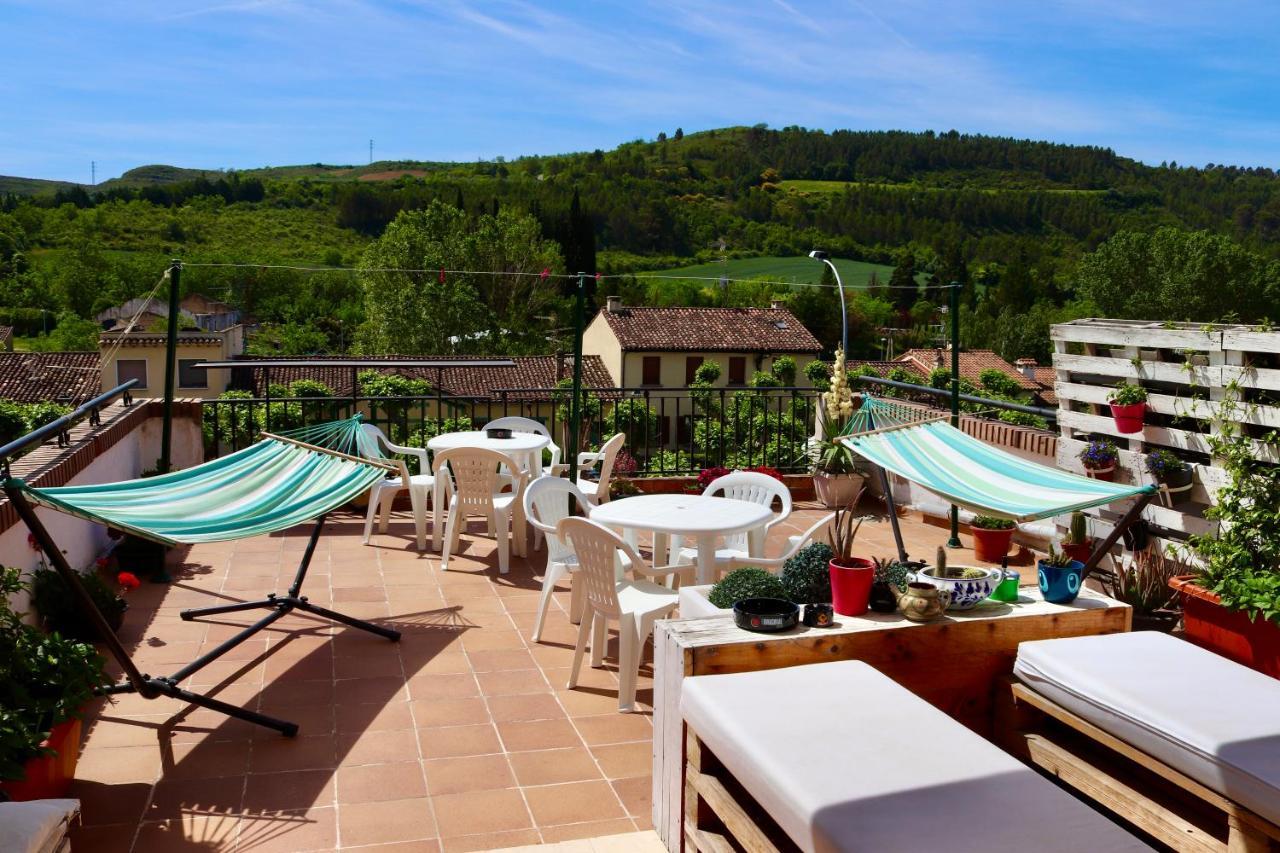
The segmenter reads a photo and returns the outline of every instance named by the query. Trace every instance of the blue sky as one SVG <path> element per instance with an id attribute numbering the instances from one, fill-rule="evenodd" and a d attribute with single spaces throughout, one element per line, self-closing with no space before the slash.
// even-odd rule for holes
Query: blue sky
<path id="1" fill-rule="evenodd" d="M 221 169 L 304 163 L 364 163 L 373 137 L 376 159 L 462 160 L 604 148 L 657 133 L 766 122 L 773 127 L 949 129 L 1107 146 L 1141 160 L 1280 166 L 1280 3 L 1125 0 L 823 0 L 560 0 L 147 0 L 0 0 L 0 173 L 86 182 L 95 159 L 99 181 L 148 162 Z"/>

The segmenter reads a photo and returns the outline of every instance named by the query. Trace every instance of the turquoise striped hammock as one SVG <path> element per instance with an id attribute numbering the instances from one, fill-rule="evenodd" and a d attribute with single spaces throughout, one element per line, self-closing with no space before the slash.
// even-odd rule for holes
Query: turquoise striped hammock
<path id="1" fill-rule="evenodd" d="M 839 440 L 864 458 L 960 506 L 978 513 L 998 516 L 1021 522 L 1043 519 L 1156 491 L 1154 486 L 1132 486 L 1088 478 L 1048 466 L 1037 464 L 979 441 L 941 419 L 909 423 L 896 422 L 886 427 L 875 428 L 875 413 L 884 411 L 879 422 L 895 421 L 887 406 L 876 401 L 861 418 L 855 417 L 856 425 L 871 426 L 874 431 L 843 436 Z"/>
<path id="2" fill-rule="evenodd" d="M 155 477 L 106 484 L 37 488 L 20 481 L 13 481 L 35 503 L 169 545 L 231 540 L 284 530 L 317 517 L 352 500 L 390 474 L 402 474 L 402 466 L 383 458 L 356 418 L 325 423 L 276 435 L 264 433 L 262 440 L 245 449 L 195 467 Z"/>

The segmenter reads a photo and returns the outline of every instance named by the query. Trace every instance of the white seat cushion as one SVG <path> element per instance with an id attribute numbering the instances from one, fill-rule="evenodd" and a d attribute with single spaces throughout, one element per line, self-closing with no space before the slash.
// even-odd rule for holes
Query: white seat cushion
<path id="1" fill-rule="evenodd" d="M 681 703 L 684 718 L 710 749 L 803 850 L 824 853 L 831 851 L 1031 851 L 1053 853 L 1147 850 L 1145 845 L 956 721 L 861 661 L 841 661 L 756 672 L 692 677 L 683 681 Z"/>
<path id="2" fill-rule="evenodd" d="M 46 799 L 24 802 L 0 802 L 0 849 L 9 853 L 53 853 L 61 848 L 69 825 L 79 811 L 79 801 L 75 799 Z"/>
<path id="3" fill-rule="evenodd" d="M 1021 680 L 1057 704 L 1274 823 L 1280 823 L 1280 681 L 1181 640 L 1155 632 L 1127 633 L 1020 643 L 1014 672 Z"/>

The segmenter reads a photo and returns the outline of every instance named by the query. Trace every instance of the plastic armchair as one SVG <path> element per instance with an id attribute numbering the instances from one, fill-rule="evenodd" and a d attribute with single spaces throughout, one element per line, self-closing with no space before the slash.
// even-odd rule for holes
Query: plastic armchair
<path id="1" fill-rule="evenodd" d="M 450 557 L 457 550 L 461 534 L 469 517 L 481 517 L 496 538 L 500 573 L 505 574 L 509 572 L 512 535 L 519 535 L 523 526 L 523 513 L 519 503 L 525 479 L 523 474 L 516 474 L 513 491 L 503 492 L 499 470 L 504 464 L 510 472 L 520 470 L 508 455 L 490 449 L 466 447 L 448 450 L 436 456 L 437 475 L 451 494 L 447 522 L 445 527 L 441 570 L 447 571 Z"/>
<path id="2" fill-rule="evenodd" d="M 736 471 L 720 477 L 710 483 L 703 492 L 704 496 L 741 500 L 771 508 L 775 500 L 781 501 L 781 510 L 773 519 L 764 525 L 765 535 L 775 526 L 788 518 L 792 510 L 793 503 L 789 488 L 775 477 L 760 472 Z M 718 569 L 725 570 L 736 557 L 750 555 L 748 534 L 744 532 L 728 536 L 716 551 L 716 561 Z M 694 563 L 698 557 L 696 549 L 679 547 L 679 543 L 675 543 L 676 563 Z"/>
<path id="3" fill-rule="evenodd" d="M 625 443 L 625 433 L 617 433 L 605 442 L 598 452 L 583 452 L 578 455 L 578 475 L 576 484 L 583 492 L 592 506 L 609 501 L 609 487 L 617 455 Z M 600 467 L 598 481 L 587 480 L 583 475 L 584 471 L 595 467 L 598 463 Z"/>
<path id="4" fill-rule="evenodd" d="M 670 614 L 678 605 L 678 593 L 649 579 L 675 575 L 689 581 L 694 573 L 691 566 L 648 567 L 634 549 L 616 533 L 589 518 L 567 517 L 558 522 L 557 531 L 560 537 L 570 542 L 580 562 L 578 577 L 583 583 L 583 611 L 568 686 L 569 690 L 576 687 L 583 657 L 590 635 L 591 667 L 602 667 L 608 620 L 619 621 L 619 710 L 624 713 L 634 710 L 637 677 L 643 649 L 657 619 Z M 631 560 L 634 579 L 617 579 L 615 568 L 619 552 Z"/>
<path id="5" fill-rule="evenodd" d="M 434 500 L 436 482 L 427 449 L 393 444 L 378 427 L 371 424 L 363 424 L 360 444 L 362 454 L 372 458 L 386 459 L 396 454 L 401 454 L 416 457 L 418 461 L 418 474 L 409 474 L 406 465 L 399 477 L 390 477 L 374 485 L 371 489 L 362 540 L 366 545 L 370 541 L 375 517 L 378 517 L 378 533 L 386 532 L 394 499 L 399 492 L 408 489 L 414 516 L 417 550 L 426 550 L 426 528 L 428 507 Z"/>
<path id="6" fill-rule="evenodd" d="M 730 559 L 729 570 L 746 567 L 760 568 L 775 574 L 780 573 L 786 562 L 794 557 L 811 542 L 829 540 L 830 536 L 829 527 L 835 517 L 834 511 L 823 516 L 802 533 L 788 538 L 788 547 L 782 555 L 772 558 L 761 556 L 755 557 L 745 554 Z"/>
<path id="7" fill-rule="evenodd" d="M 550 465 L 543 469 L 549 473 L 554 472 L 561 467 L 561 449 L 555 442 L 548 428 L 537 420 L 520 416 L 506 416 L 485 423 L 485 430 L 490 428 L 497 429 L 504 428 L 518 432 L 538 434 L 547 438 L 549 442 L 547 447 L 551 456 Z"/>

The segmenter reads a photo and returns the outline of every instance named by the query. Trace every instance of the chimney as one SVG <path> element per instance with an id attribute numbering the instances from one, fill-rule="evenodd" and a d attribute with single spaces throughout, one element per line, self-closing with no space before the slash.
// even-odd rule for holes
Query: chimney
<path id="1" fill-rule="evenodd" d="M 620 313 L 622 309 L 622 301 L 620 296 L 615 295 L 606 297 L 606 312 L 613 314 Z"/>
<path id="2" fill-rule="evenodd" d="M 770 309 L 775 310 L 781 310 L 785 308 L 785 304 L 783 300 L 774 299 L 770 301 Z"/>
<path id="3" fill-rule="evenodd" d="M 1038 365 L 1037 360 L 1030 358 L 1020 358 L 1015 361 L 1015 366 L 1027 379 L 1035 380 L 1035 371 Z"/>
<path id="4" fill-rule="evenodd" d="M 566 363 L 567 353 L 563 350 L 557 350 L 555 357 L 555 379 L 557 383 L 565 378 L 566 370 Z"/>

